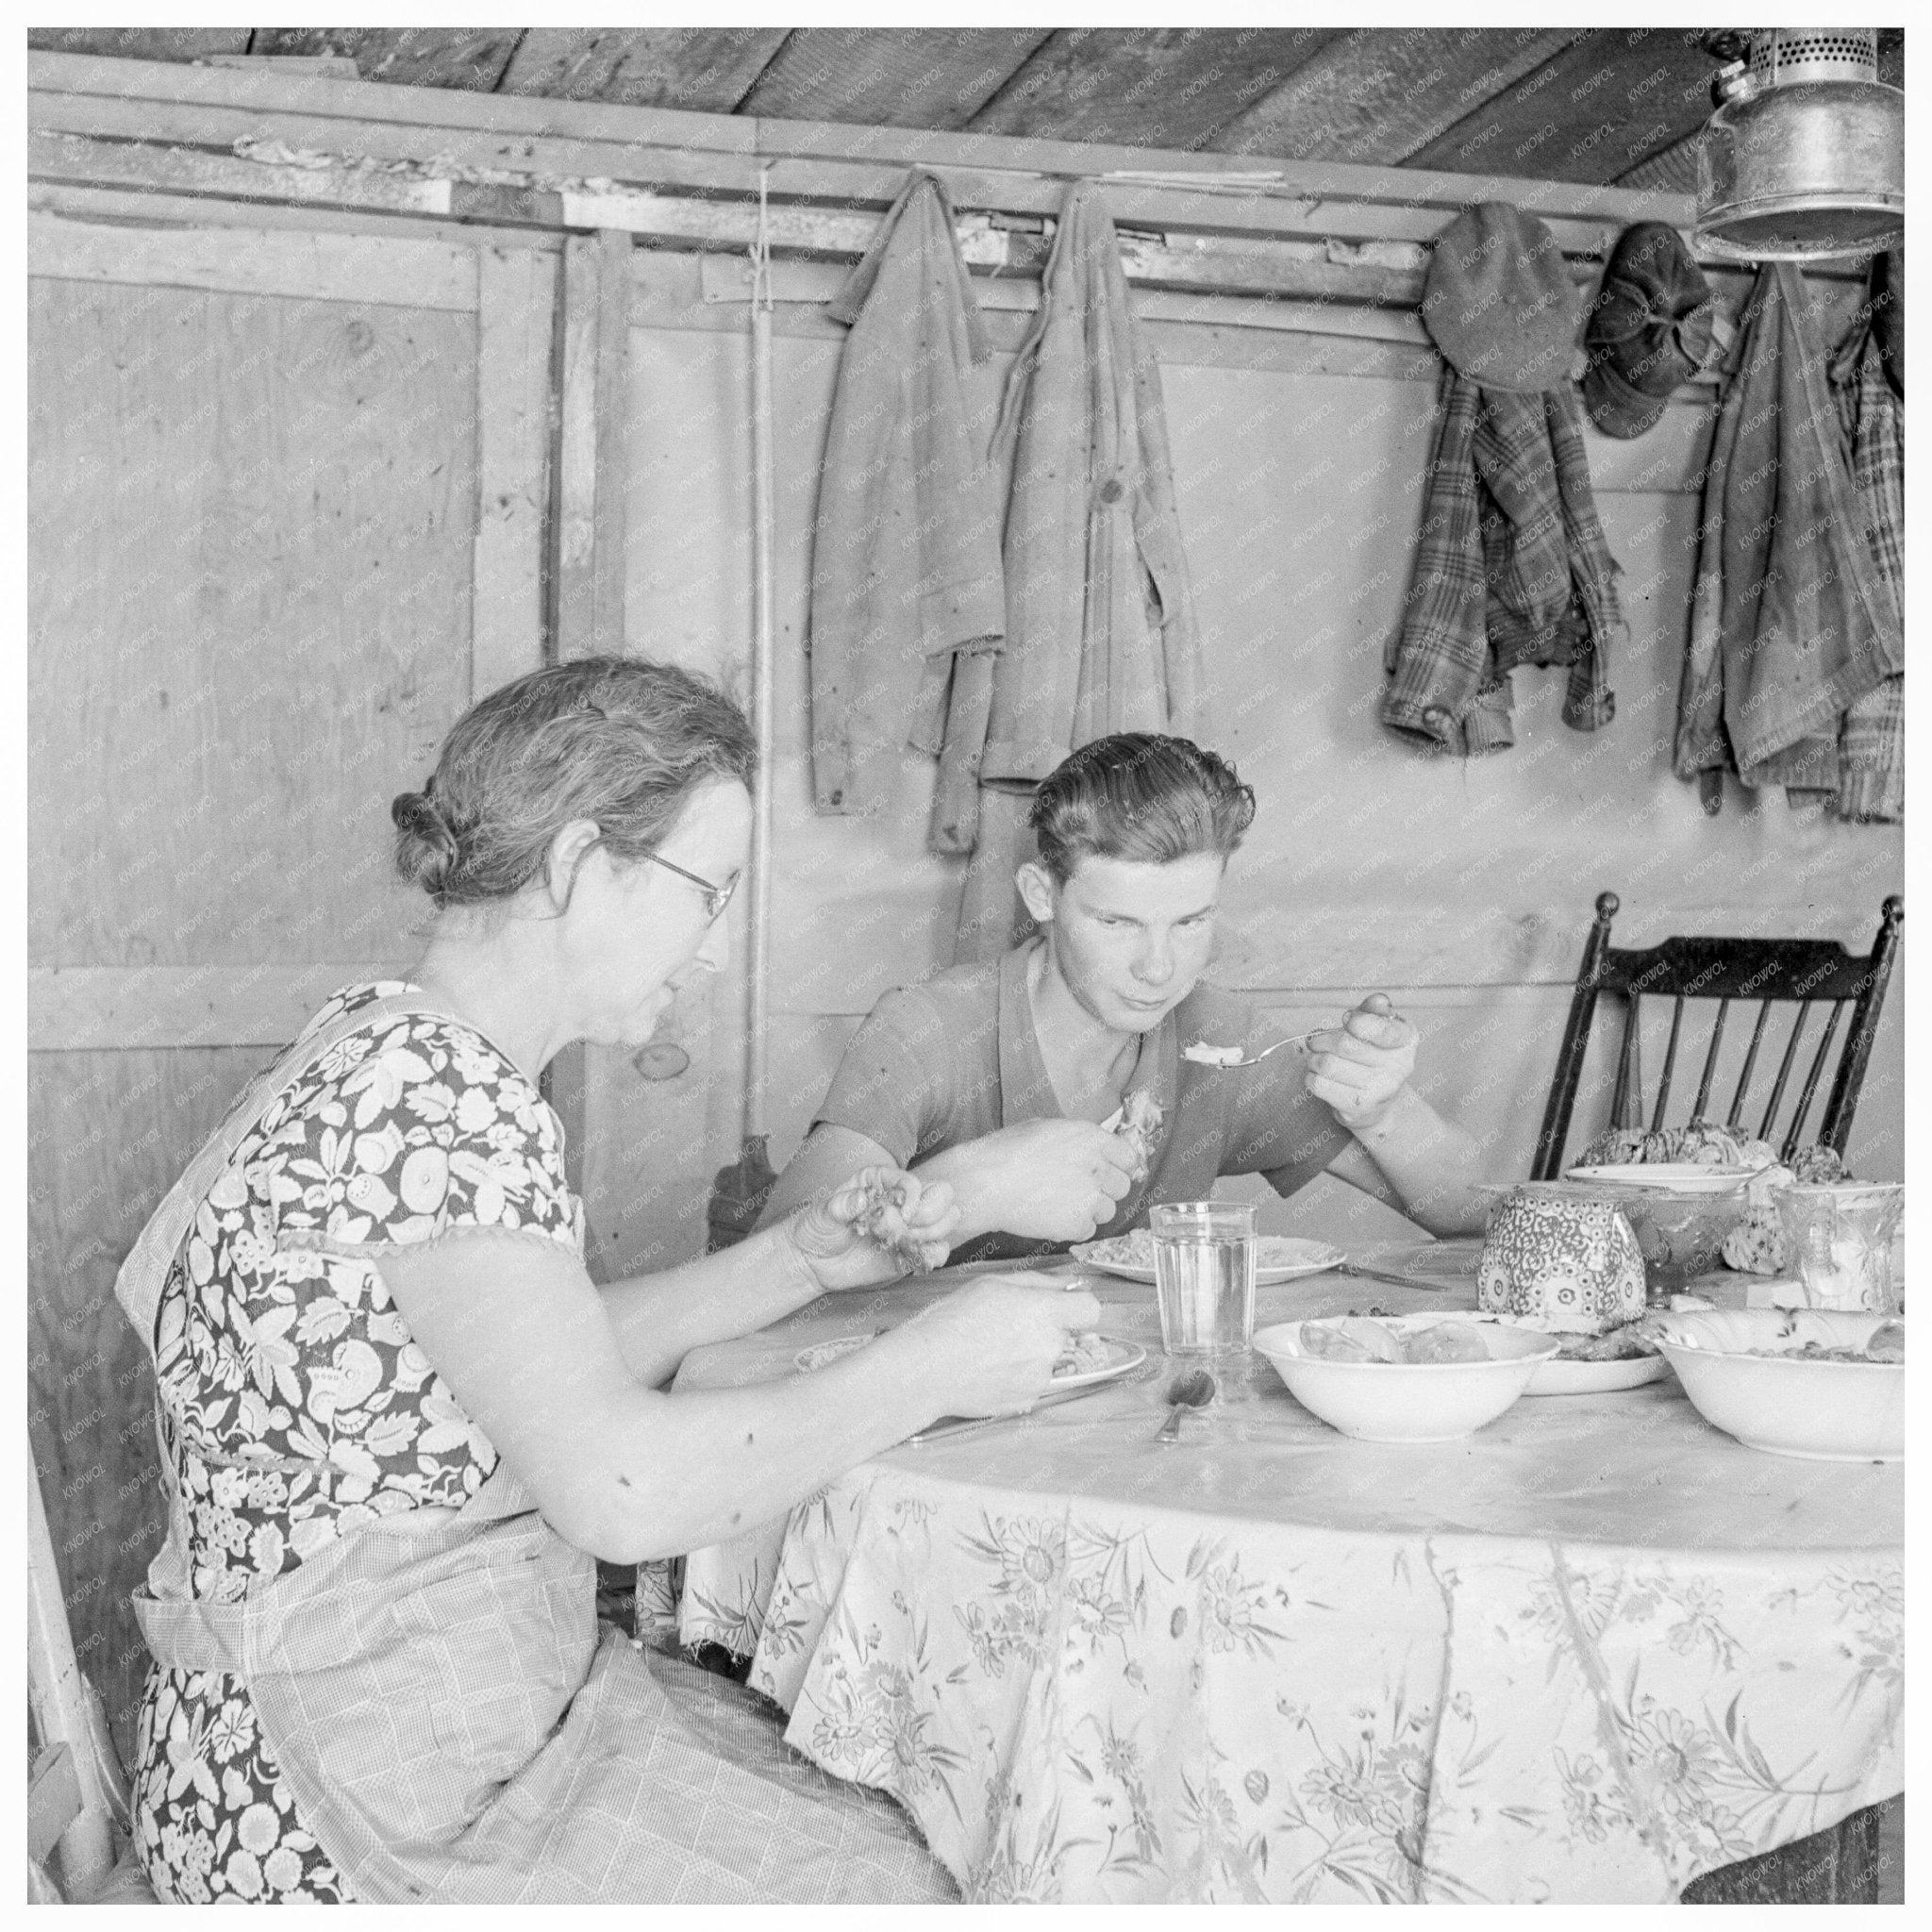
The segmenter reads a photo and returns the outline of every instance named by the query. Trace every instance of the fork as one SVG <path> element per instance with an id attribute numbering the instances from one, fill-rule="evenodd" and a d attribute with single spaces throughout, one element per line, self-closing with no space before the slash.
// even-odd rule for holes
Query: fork
<path id="1" fill-rule="evenodd" d="M 1222 1070 L 1234 1070 L 1253 1065 L 1286 1047 L 1300 1044 L 1313 1038 L 1319 1028 L 1274 1043 L 1253 1055 L 1246 1055 L 1231 1059 L 1224 1058 L 1205 1058 L 1192 1049 L 1183 1049 L 1181 1058 Z M 1196 1041 L 1193 1048 L 1208 1048 L 1208 1042 Z M 1213 1054 L 1226 1051 L 1208 1048 Z"/>
<path id="2" fill-rule="evenodd" d="M 1403 1287 L 1427 1289 L 1434 1287 L 1435 1283 L 1411 1276 L 1368 1268 L 1351 1260 L 1345 1260 L 1329 1271 L 1349 1277 L 1374 1280 Z"/>

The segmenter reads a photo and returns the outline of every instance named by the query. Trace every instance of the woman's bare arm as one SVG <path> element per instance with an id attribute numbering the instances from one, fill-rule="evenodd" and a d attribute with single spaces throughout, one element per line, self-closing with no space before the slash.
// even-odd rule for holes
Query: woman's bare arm
<path id="1" fill-rule="evenodd" d="M 608 1561 L 631 1562 L 684 1552 L 780 1515 L 815 1489 L 943 1413 L 998 1413 L 1024 1407 L 1045 1390 L 1067 1331 L 1095 1324 L 1099 1307 L 1088 1293 L 987 1277 L 929 1308 L 860 1352 L 812 1374 L 747 1388 L 666 1392 L 642 1386 L 630 1368 L 608 1303 L 568 1249 L 481 1228 L 381 1255 L 377 1266 L 416 1342 L 561 1536 Z"/>
<path id="2" fill-rule="evenodd" d="M 891 1198 L 905 1240 L 930 1268 L 943 1261 L 959 1219 L 948 1189 L 922 1182 L 889 1164 L 873 1164 L 848 1174 L 775 1226 L 759 1230 L 732 1247 L 656 1274 L 634 1277 L 604 1287 L 604 1301 L 627 1367 L 635 1379 L 653 1387 L 668 1382 L 690 1349 L 761 1328 L 827 1291 L 880 1285 L 906 1274 L 910 1257 L 879 1247 L 859 1227 L 878 1200 Z"/>

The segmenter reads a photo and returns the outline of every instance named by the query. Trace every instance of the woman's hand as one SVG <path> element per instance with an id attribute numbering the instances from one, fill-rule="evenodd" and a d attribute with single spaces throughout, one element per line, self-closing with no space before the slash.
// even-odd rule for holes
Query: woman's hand
<path id="1" fill-rule="evenodd" d="M 1091 1292 L 1041 1283 L 1036 1275 L 988 1275 L 918 1313 L 879 1345 L 917 1347 L 941 1404 L 937 1412 L 969 1417 L 1024 1412 L 1050 1390 L 1055 1364 L 1067 1353 L 1070 1335 L 1093 1329 L 1100 1320 L 1100 1306 Z"/>
<path id="2" fill-rule="evenodd" d="M 1419 1036 L 1413 1024 L 1394 1013 L 1387 995 L 1374 992 L 1345 1015 L 1341 1027 L 1311 1036 L 1306 1091 L 1329 1106 L 1340 1123 L 1354 1134 L 1372 1134 L 1389 1114 L 1414 1072 Z"/>
<path id="3" fill-rule="evenodd" d="M 829 1194 L 798 1210 L 784 1225 L 793 1249 L 823 1291 L 873 1286 L 941 1265 L 948 1256 L 950 1238 L 961 1216 L 944 1182 L 922 1183 L 918 1176 L 886 1165 L 864 1168 Z"/>

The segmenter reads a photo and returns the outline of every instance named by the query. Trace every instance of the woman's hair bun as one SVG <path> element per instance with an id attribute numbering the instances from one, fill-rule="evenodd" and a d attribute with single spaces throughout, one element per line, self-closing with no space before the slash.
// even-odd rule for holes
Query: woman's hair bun
<path id="1" fill-rule="evenodd" d="M 404 792 L 393 799 L 391 810 L 397 832 L 395 858 L 397 871 L 405 880 L 418 885 L 434 898 L 441 898 L 459 856 L 458 844 L 435 797 L 427 791 Z"/>
<path id="2" fill-rule="evenodd" d="M 546 874 L 558 834 L 575 822 L 592 823 L 613 861 L 636 862 L 666 837 L 698 786 L 713 778 L 753 786 L 758 750 L 749 723 L 723 691 L 685 670 L 639 658 L 593 657 L 548 666 L 493 690 L 452 725 L 430 779 L 392 801 L 397 870 L 429 894 L 438 910 L 506 902 Z"/>

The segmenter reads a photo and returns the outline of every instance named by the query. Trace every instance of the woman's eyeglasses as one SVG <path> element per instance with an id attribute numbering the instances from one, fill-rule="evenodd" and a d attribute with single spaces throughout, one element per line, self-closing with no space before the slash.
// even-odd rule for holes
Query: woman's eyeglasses
<path id="1" fill-rule="evenodd" d="M 708 922 L 715 923 L 728 906 L 739 884 L 741 874 L 734 871 L 723 884 L 717 884 L 651 852 L 645 851 L 641 856 L 669 870 L 697 886 L 705 895 Z"/>

